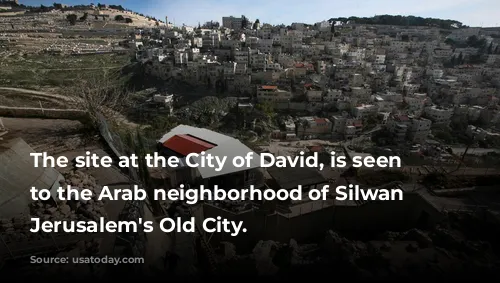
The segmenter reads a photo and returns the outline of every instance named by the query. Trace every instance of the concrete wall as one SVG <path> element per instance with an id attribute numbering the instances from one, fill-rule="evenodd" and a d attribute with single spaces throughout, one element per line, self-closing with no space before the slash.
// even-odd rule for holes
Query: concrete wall
<path id="1" fill-rule="evenodd" d="M 210 244 L 215 246 L 222 241 L 232 242 L 240 249 L 247 251 L 252 248 L 258 240 L 271 240 L 283 242 L 287 242 L 291 239 L 303 241 L 316 237 L 321 237 L 327 231 L 332 228 L 341 232 L 365 232 L 368 236 L 370 232 L 385 231 L 404 231 L 415 227 L 424 228 L 431 228 L 445 217 L 439 210 L 416 193 L 405 193 L 403 201 L 390 201 L 372 202 L 359 206 L 332 206 L 312 212 L 291 217 L 278 213 L 268 215 L 256 209 L 241 213 L 235 213 L 210 205 L 205 204 L 203 208 L 204 218 L 220 216 L 231 221 L 243 221 L 243 227 L 249 231 L 234 237 L 226 233 L 216 233 L 212 235 L 207 235 L 207 239 L 211 237 Z M 427 216 L 422 220 L 422 214 Z"/>
<path id="2" fill-rule="evenodd" d="M 271 240 L 283 242 L 288 242 L 291 238 L 301 241 L 306 240 L 315 235 L 322 235 L 331 228 L 333 220 L 334 210 L 333 206 L 320 210 L 292 217 L 276 213 L 266 216 L 264 212 L 259 211 L 255 209 L 238 214 L 218 208 L 214 206 L 205 204 L 203 207 L 204 218 L 220 216 L 231 221 L 243 221 L 243 227 L 249 230 L 245 233 L 241 233 L 237 236 L 232 236 L 227 233 L 220 233 L 208 234 L 207 237 L 211 239 L 210 244 L 215 246 L 222 241 L 227 241 L 235 244 L 237 248 L 248 251 L 254 247 L 255 243 L 259 240 Z"/>
<path id="3" fill-rule="evenodd" d="M 341 231 L 375 231 L 384 230 L 397 231 L 406 230 L 415 227 L 423 212 L 427 213 L 428 217 L 424 225 L 430 227 L 434 225 L 442 219 L 442 215 L 440 211 L 422 198 L 418 193 L 405 193 L 402 201 L 384 201 L 367 203 L 361 206 L 337 206 L 335 211 L 334 220 L 334 229 Z"/>
<path id="4" fill-rule="evenodd" d="M 265 215 L 259 215 L 258 210 L 251 210 L 236 214 L 209 204 L 203 204 L 203 218 L 215 218 L 219 216 L 230 221 L 243 221 L 243 225 L 242 227 L 247 229 L 246 233 L 241 233 L 237 236 L 232 236 L 228 233 L 223 232 L 221 233 L 206 233 L 207 239 L 210 239 L 210 244 L 215 247 L 219 242 L 226 241 L 233 243 L 239 249 L 246 250 L 251 249 L 256 242 L 261 239 L 259 236 L 261 234 L 262 230 L 260 226 L 265 223 Z"/>
<path id="5" fill-rule="evenodd" d="M 316 112 L 329 107 L 328 103 L 316 102 L 318 103 L 297 102 L 278 102 L 280 103 L 276 103 L 276 108 L 282 110 L 290 110 L 301 111 Z"/>
<path id="6" fill-rule="evenodd" d="M 79 120 L 85 120 L 89 117 L 85 111 L 73 109 L 52 109 L 32 108 L 12 107 L 0 106 L 0 116 L 20 118 L 33 118 L 56 119 Z"/>
<path id="7" fill-rule="evenodd" d="M 332 206 L 327 208 L 304 214 L 293 217 L 289 217 L 279 214 L 275 214 L 269 217 L 268 223 L 266 230 L 268 238 L 276 241 L 287 242 L 292 238 L 298 241 L 304 241 L 313 237 L 325 234 L 332 226 L 334 215 L 334 207 Z"/>

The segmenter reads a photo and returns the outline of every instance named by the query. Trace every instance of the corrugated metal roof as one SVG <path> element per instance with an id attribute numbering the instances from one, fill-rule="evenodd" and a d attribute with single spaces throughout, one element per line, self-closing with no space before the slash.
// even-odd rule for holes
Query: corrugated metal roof
<path id="1" fill-rule="evenodd" d="M 216 168 L 208 167 L 199 167 L 197 168 L 202 178 L 209 178 L 223 175 L 260 167 L 260 158 L 258 154 L 236 139 L 207 129 L 194 127 L 185 125 L 179 125 L 163 136 L 159 141 L 162 144 L 174 136 L 179 135 L 188 135 L 192 137 L 201 139 L 216 146 L 206 150 L 205 152 L 217 157 L 227 157 L 227 161 L 221 171 L 216 171 Z M 231 163 L 236 156 L 244 156 L 249 152 L 254 152 L 254 157 L 249 167 L 237 168 Z M 201 158 L 192 158 L 192 161 L 199 162 Z"/>
<path id="2" fill-rule="evenodd" d="M 216 146 L 215 144 L 212 144 L 195 137 L 185 134 L 180 135 L 176 135 L 163 142 L 164 146 L 182 155 L 186 156 L 191 153 L 200 153 Z"/>
<path id="3" fill-rule="evenodd" d="M 323 150 L 323 146 L 319 145 L 315 146 L 308 147 L 310 148 L 308 149 L 312 152 L 321 152 Z"/>
<path id="4" fill-rule="evenodd" d="M 275 90 L 279 87 L 275 86 L 268 85 L 264 85 L 260 87 L 261 89 L 266 90 Z"/>
<path id="5" fill-rule="evenodd" d="M 234 138 L 212 131 L 207 129 L 194 127 L 186 125 L 179 125 L 163 136 L 158 142 L 163 143 L 170 138 L 176 135 L 190 135 L 194 137 L 198 137 L 203 140 L 213 144 L 217 145 Z"/>

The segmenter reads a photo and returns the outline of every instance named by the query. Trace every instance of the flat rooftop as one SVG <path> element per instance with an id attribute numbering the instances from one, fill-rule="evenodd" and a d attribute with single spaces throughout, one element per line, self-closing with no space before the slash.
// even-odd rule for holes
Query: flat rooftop
<path id="1" fill-rule="evenodd" d="M 292 167 L 280 168 L 274 166 L 267 169 L 268 172 L 271 176 L 278 184 L 280 188 L 289 190 L 296 188 L 300 185 L 305 186 L 326 183 L 327 181 L 316 169 L 310 168 L 296 168 Z"/>
<path id="2" fill-rule="evenodd" d="M 309 201 L 307 202 L 291 206 L 288 213 L 279 212 L 280 215 L 285 216 L 289 218 L 295 217 L 314 212 L 320 210 L 328 208 L 334 206 L 335 200 L 333 199 L 329 199 L 325 200 Z"/>

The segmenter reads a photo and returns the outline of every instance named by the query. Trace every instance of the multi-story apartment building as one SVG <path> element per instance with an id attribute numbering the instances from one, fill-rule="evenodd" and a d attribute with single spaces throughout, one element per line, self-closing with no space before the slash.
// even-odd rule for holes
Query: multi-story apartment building
<path id="1" fill-rule="evenodd" d="M 396 115 L 389 117 L 389 118 L 386 124 L 386 127 L 389 132 L 393 134 L 396 143 L 402 143 L 406 140 L 407 132 L 408 134 L 408 129 L 411 125 L 411 121 L 407 115 Z"/>
<path id="2" fill-rule="evenodd" d="M 423 143 L 427 138 L 431 131 L 431 127 L 432 123 L 429 119 L 421 118 L 410 117 L 410 124 L 408 130 L 408 135 L 407 137 L 410 142 L 415 143 Z"/>
<path id="3" fill-rule="evenodd" d="M 426 107 L 424 111 L 424 113 L 425 117 L 429 119 L 434 123 L 444 124 L 448 124 L 451 120 L 451 118 L 453 115 L 453 109 L 451 108 L 447 108 L 434 105 L 431 106 L 427 107 Z"/>
<path id="4" fill-rule="evenodd" d="M 244 48 L 246 49 L 238 50 L 234 50 L 234 61 L 238 63 L 239 64 L 245 64 L 248 66 L 249 66 L 250 60 L 250 48 Z"/>
<path id="5" fill-rule="evenodd" d="M 330 103 L 335 101 L 342 97 L 342 90 L 332 89 L 330 89 L 325 92 L 323 97 L 323 101 L 327 102 L 331 102 Z"/>
<path id="6" fill-rule="evenodd" d="M 252 50 L 250 54 L 250 60 L 249 62 L 252 69 L 260 70 L 265 69 L 268 64 L 271 60 L 271 58 L 270 54 L 262 53 L 257 50 Z"/>
<path id="7" fill-rule="evenodd" d="M 264 85 L 257 87 L 257 100 L 260 102 L 269 102 L 273 103 L 284 102 L 289 102 L 292 97 L 292 93 L 289 91 L 278 89 L 278 87 L 276 86 Z"/>
<path id="8" fill-rule="evenodd" d="M 332 134 L 337 137 L 344 138 L 350 138 L 354 137 L 357 133 L 361 131 L 362 127 L 362 121 L 358 119 L 348 117 L 346 112 L 343 116 L 337 115 L 332 117 Z"/>
<path id="9" fill-rule="evenodd" d="M 319 87 L 312 84 L 308 84 L 304 85 L 304 92 L 306 96 L 308 102 L 321 102 L 323 98 L 323 91 Z"/>
<path id="10" fill-rule="evenodd" d="M 223 17 L 222 20 L 222 26 L 229 29 L 239 30 L 242 29 L 242 22 L 243 20 L 244 19 L 231 16 L 227 17 Z"/>
<path id="11" fill-rule="evenodd" d="M 297 129 L 298 137 L 311 136 L 326 135 L 330 135 L 332 130 L 332 124 L 330 120 L 326 118 L 310 117 L 301 117 L 298 122 Z"/>
<path id="12" fill-rule="evenodd" d="M 216 33 L 208 33 L 203 36 L 202 43 L 202 47 L 206 49 L 213 48 L 219 48 L 220 44 L 221 38 L 220 34 Z"/>
<path id="13" fill-rule="evenodd" d="M 353 116 L 358 119 L 363 119 L 369 116 L 374 115 L 376 114 L 378 110 L 376 106 L 371 104 L 362 104 L 364 105 L 357 106 L 353 108 L 352 113 Z"/>

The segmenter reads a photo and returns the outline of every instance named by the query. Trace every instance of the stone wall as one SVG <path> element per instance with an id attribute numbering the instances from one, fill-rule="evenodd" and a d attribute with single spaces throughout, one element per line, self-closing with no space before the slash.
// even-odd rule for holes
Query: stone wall
<path id="1" fill-rule="evenodd" d="M 19 118 L 32 118 L 55 119 L 80 120 L 84 120 L 88 118 L 87 112 L 81 110 L 73 109 L 53 109 L 35 108 L 13 107 L 0 106 L 0 116 Z"/>

